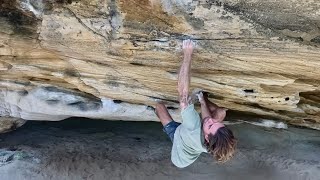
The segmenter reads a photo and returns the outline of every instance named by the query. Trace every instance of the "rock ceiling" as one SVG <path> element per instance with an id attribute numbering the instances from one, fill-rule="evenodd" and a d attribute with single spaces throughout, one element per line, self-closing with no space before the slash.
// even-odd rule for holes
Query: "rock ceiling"
<path id="1" fill-rule="evenodd" d="M 320 48 L 320 3 L 316 0 L 283 0 L 279 1 L 265 0 L 227 0 L 223 1 L 213 0 L 208 1 L 194 0 L 82 0 L 74 1 L 53 0 L 49 1 L 25 0 L 16 1 L 2 0 L 0 8 L 0 112 L 2 116 L 32 120 L 59 120 L 74 116 L 105 119 L 116 119 L 141 121 L 158 120 L 150 107 L 160 100 L 167 103 L 173 116 L 179 120 L 177 97 L 177 74 L 182 59 L 181 46 L 183 39 L 192 38 L 197 45 L 193 58 L 191 88 L 200 88 L 211 93 L 211 100 L 229 109 L 231 114 L 238 114 L 285 121 L 290 124 L 320 129 Z"/>

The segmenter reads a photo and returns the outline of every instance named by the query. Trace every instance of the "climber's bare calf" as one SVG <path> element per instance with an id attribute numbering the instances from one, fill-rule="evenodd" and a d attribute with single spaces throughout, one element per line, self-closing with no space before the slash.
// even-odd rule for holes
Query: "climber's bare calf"
<path id="1" fill-rule="evenodd" d="M 156 106 L 156 110 L 155 108 L 156 114 L 160 120 L 160 121 L 164 127 L 166 125 L 173 120 L 172 119 L 172 118 L 167 109 L 165 105 L 161 103 L 158 103 Z"/>
<path id="2" fill-rule="evenodd" d="M 156 114 L 160 120 L 163 126 L 163 131 L 166 132 L 172 142 L 173 142 L 174 136 L 174 135 L 176 128 L 181 124 L 179 123 L 174 121 L 168 111 L 165 105 L 161 103 L 158 103 L 156 106 Z"/>

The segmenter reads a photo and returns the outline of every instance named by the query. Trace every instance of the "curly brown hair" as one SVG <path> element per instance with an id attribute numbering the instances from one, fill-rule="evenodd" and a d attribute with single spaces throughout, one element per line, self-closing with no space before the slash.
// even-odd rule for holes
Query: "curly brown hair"
<path id="1" fill-rule="evenodd" d="M 220 127 L 215 134 L 210 134 L 208 137 L 208 141 L 205 142 L 208 152 L 209 153 L 214 156 L 214 157 L 219 163 L 223 163 L 227 161 L 232 158 L 235 152 L 237 141 L 232 132 L 229 128 L 225 127 Z"/>

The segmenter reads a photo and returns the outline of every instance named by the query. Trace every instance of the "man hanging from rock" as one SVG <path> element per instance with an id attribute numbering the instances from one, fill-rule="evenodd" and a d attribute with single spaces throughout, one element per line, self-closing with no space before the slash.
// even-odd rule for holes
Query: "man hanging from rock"
<path id="1" fill-rule="evenodd" d="M 180 70 L 178 78 L 178 89 L 182 120 L 182 123 L 175 122 L 170 115 L 165 105 L 159 102 L 156 107 L 156 113 L 164 127 L 163 129 L 169 137 L 173 143 L 171 154 L 172 163 L 179 168 L 184 168 L 191 164 L 199 157 L 202 152 L 210 153 L 218 162 L 225 162 L 231 158 L 235 152 L 236 140 L 231 130 L 226 127 L 222 122 L 226 115 L 226 109 L 218 106 L 208 100 L 208 93 L 200 91 L 196 94 L 199 100 L 201 107 L 201 119 L 193 104 L 191 103 L 189 95 L 190 73 L 190 69 L 194 45 L 191 40 L 183 40 L 183 50 L 184 58 Z"/>

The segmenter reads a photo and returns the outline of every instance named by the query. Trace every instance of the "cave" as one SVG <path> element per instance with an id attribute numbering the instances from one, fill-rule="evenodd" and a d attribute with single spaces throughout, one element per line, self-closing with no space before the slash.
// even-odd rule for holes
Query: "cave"
<path id="1" fill-rule="evenodd" d="M 163 0 L 159 1 L 151 0 L 2 0 L 0 4 L 0 134 L 0 169 L 3 179 L 104 179 L 108 173 L 115 179 L 193 179 L 206 179 L 215 174 L 221 179 L 317 179 L 320 159 L 314 155 L 319 149 L 320 111 L 320 55 L 319 42 L 320 32 L 319 3 L 315 0 L 281 0 L 277 1 L 265 0 L 208 0 Z M 173 119 L 182 123 L 177 86 L 178 76 L 183 57 L 182 42 L 190 38 L 196 45 L 192 56 L 190 90 L 201 89 L 209 94 L 209 99 L 219 106 L 228 109 L 225 124 L 236 132 L 239 142 L 239 153 L 231 163 L 220 166 L 201 156 L 199 162 L 186 170 L 178 171 L 169 163 L 170 141 L 163 134 L 159 120 L 155 112 L 155 106 L 160 102 L 166 105 Z M 14 168 L 23 169 L 23 165 L 28 164 L 33 171 L 26 170 L 13 174 Z M 92 164 L 96 169 L 86 169 L 89 165 L 76 169 L 74 164 Z M 129 145 L 135 148 L 141 147 L 145 152 L 134 153 L 130 150 Z M 122 136 L 120 132 L 126 128 L 131 130 Z M 196 110 L 200 111 L 200 103 L 195 103 Z M 123 143 L 127 148 L 116 149 Z M 113 136 L 117 141 L 108 142 Z M 71 145 L 54 144 L 60 142 Z M 86 141 L 90 142 L 89 146 L 84 145 Z M 85 126 L 92 129 L 86 131 Z M 66 162 L 66 167 L 60 166 Z"/>

